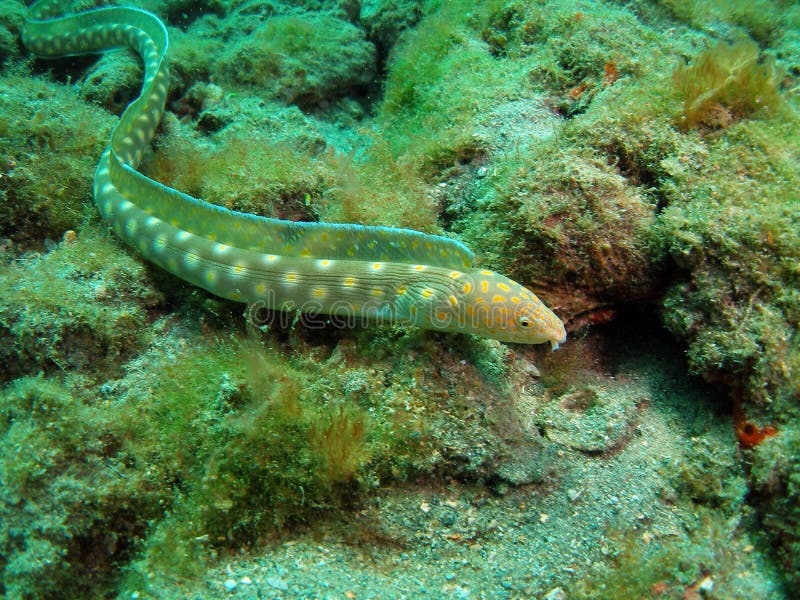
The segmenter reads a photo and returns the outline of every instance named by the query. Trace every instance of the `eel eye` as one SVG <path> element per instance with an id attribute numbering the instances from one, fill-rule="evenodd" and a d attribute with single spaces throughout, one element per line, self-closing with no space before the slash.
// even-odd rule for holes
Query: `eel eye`
<path id="1" fill-rule="evenodd" d="M 520 326 L 524 328 L 530 327 L 531 323 L 531 322 L 529 318 L 525 317 L 521 317 L 518 321 Z"/>

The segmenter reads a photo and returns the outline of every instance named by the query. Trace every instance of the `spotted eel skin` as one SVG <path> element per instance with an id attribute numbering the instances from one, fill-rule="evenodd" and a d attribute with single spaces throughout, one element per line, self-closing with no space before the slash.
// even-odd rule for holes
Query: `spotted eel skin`
<path id="1" fill-rule="evenodd" d="M 109 7 L 74 13 L 65 11 L 62 0 L 39 0 L 31 4 L 22 33 L 23 44 L 41 57 L 96 53 L 128 45 L 143 59 L 145 75 L 141 93 L 124 111 L 99 162 L 94 179 L 94 197 L 97 208 L 116 234 L 153 264 L 222 298 L 259 305 L 267 308 L 355 318 L 368 321 L 401 322 L 427 329 L 470 333 L 516 343 L 551 343 L 554 348 L 567 338 L 563 324 L 529 289 L 493 271 L 472 269 L 473 253 L 458 241 L 405 229 L 345 224 L 291 222 L 236 212 L 199 200 L 150 179 L 136 170 L 163 114 L 168 91 L 167 30 L 157 16 L 133 7 Z"/>

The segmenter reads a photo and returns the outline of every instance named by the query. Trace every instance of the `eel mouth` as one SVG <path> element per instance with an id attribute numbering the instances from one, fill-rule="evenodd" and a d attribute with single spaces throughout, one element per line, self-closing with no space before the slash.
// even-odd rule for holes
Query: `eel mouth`
<path id="1" fill-rule="evenodd" d="M 558 349 L 560 345 L 566 342 L 567 338 L 567 334 L 563 323 L 559 322 L 559 326 L 557 330 L 560 336 L 554 337 L 550 339 L 551 349 L 554 351 Z"/>

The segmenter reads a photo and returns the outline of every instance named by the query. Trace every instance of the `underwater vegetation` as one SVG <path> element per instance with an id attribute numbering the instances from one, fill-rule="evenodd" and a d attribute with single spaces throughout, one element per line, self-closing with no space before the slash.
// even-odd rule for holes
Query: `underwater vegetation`
<path id="1" fill-rule="evenodd" d="M 742 29 L 760 43 L 774 43 L 790 28 L 797 23 L 797 7 L 795 3 L 785 0 L 772 1 L 768 0 L 657 0 L 654 4 L 666 8 L 677 20 L 688 23 L 701 31 L 705 27 L 714 27 L 724 24 L 732 24 Z"/>
<path id="2" fill-rule="evenodd" d="M 732 44 L 722 42 L 700 54 L 691 64 L 681 65 L 674 71 L 673 78 L 677 88 L 683 97 L 683 111 L 679 119 L 679 126 L 684 130 L 701 126 L 720 128 L 729 126 L 733 120 L 748 116 L 761 109 L 774 111 L 781 103 L 780 84 L 782 76 L 772 55 L 760 60 L 758 45 L 749 39 Z"/>
<path id="3" fill-rule="evenodd" d="M 738 558 L 730 548 L 749 535 L 757 553 L 773 554 L 789 594 L 800 586 L 800 395 L 800 203 L 797 7 L 789 2 L 656 1 L 639 3 L 635 12 L 618 3 L 571 0 L 385 1 L 358 2 L 142 2 L 169 21 L 172 78 L 167 114 L 142 170 L 165 184 L 233 209 L 284 218 L 402 226 L 460 237 L 483 262 L 531 286 L 570 322 L 570 344 L 581 349 L 633 317 L 661 324 L 683 346 L 686 369 L 706 380 L 722 400 L 714 419 L 731 423 L 712 443 L 699 432 L 668 452 L 663 501 L 680 519 L 679 534 L 649 541 L 623 523 L 605 533 L 611 550 L 574 574 L 570 596 L 692 597 L 706 577 L 731 586 Z M 159 577 L 187 589 L 213 565 L 351 514 L 380 488 L 455 480 L 472 483 L 499 497 L 509 489 L 559 495 L 561 450 L 611 453 L 607 440 L 636 419 L 642 399 L 619 401 L 580 369 L 609 360 L 602 350 L 547 355 L 484 341 L 391 328 L 342 331 L 293 325 L 255 333 L 244 324 L 239 307 L 209 297 L 142 262 L 107 233 L 90 201 L 92 173 L 119 110 L 139 84 L 138 66 L 121 52 L 78 63 L 33 61 L 17 42 L 23 3 L 4 1 L 0 13 L 0 377 L 0 593 L 10 598 L 87 597 L 145 590 Z M 536 423 L 526 428 L 514 404 L 533 395 L 556 417 L 565 404 L 570 418 L 543 440 Z M 543 376 L 531 384 L 534 360 Z"/>
<path id="4" fill-rule="evenodd" d="M 365 87 L 373 80 L 375 73 L 375 49 L 365 38 L 361 30 L 347 22 L 322 14 L 312 14 L 308 16 L 279 15 L 269 18 L 258 28 L 239 42 L 226 49 L 214 66 L 212 74 L 220 84 L 230 83 L 260 89 L 267 97 L 278 98 L 284 103 L 306 108 L 317 106 Z"/>
<path id="5" fill-rule="evenodd" d="M 93 207 L 86 201 L 91 191 L 91 180 L 86 175 L 92 171 L 96 162 L 94 158 L 105 146 L 112 124 L 111 116 L 96 106 L 85 104 L 63 85 L 18 77 L 13 77 L 4 81 L 0 102 L 0 201 L 0 236 L 24 248 L 35 246 L 41 248 L 43 238 L 58 242 L 66 230 L 76 230 L 93 212 Z"/>
<path id="6" fill-rule="evenodd" d="M 112 367 L 103 371 L 113 377 L 98 387 L 81 375 L 27 375 L 6 386 L 0 395 L 2 490 L 0 544 L 3 589 L 8 598 L 45 597 L 59 589 L 75 596 L 120 585 L 117 564 L 131 563 L 123 586 L 143 590 L 153 572 L 178 581 L 195 578 L 222 552 L 269 542 L 274 537 L 343 510 L 376 485 L 413 478 L 436 471 L 458 477 L 487 477 L 503 468 L 496 458 L 519 442 L 502 440 L 478 422 L 462 421 L 461 416 L 476 409 L 463 398 L 495 399 L 498 393 L 469 368 L 453 368 L 460 356 L 440 355 L 439 365 L 450 365 L 446 386 L 460 392 L 441 416 L 433 416 L 441 403 L 451 403 L 435 386 L 442 378 L 428 361 L 432 347 L 423 352 L 412 338 L 374 340 L 388 355 L 365 363 L 353 342 L 341 341 L 333 350 L 294 339 L 295 351 L 273 350 L 250 338 L 235 342 L 205 325 L 206 335 L 172 329 L 175 325 L 162 320 L 152 326 L 152 333 L 171 342 L 148 347 L 126 364 L 126 374 L 119 376 Z M 478 446 L 469 464 L 448 464 L 446 448 Z M 408 352 L 405 364 L 389 370 L 391 352 Z"/>
<path id="7" fill-rule="evenodd" d="M 82 228 L 80 236 L 62 241 L 47 253 L 37 256 L 29 254 L 26 260 L 0 269 L 0 358 L 4 366 L 0 380 L 5 383 L 19 376 L 61 371 L 112 372 L 119 370 L 122 362 L 136 355 L 148 338 L 147 326 L 151 323 L 148 313 L 164 299 L 151 285 L 143 265 L 125 253 L 103 233 L 91 228 Z"/>

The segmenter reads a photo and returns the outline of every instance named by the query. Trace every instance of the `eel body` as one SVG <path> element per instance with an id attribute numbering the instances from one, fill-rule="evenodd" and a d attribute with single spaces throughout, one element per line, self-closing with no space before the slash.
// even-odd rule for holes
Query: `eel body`
<path id="1" fill-rule="evenodd" d="M 60 0 L 40 0 L 31 4 L 22 33 L 23 42 L 33 53 L 45 57 L 101 52 L 128 45 L 142 57 L 145 75 L 141 93 L 125 110 L 98 165 L 94 179 L 94 200 L 101 214 L 119 237 L 153 263 L 175 275 L 220 297 L 268 308 L 387 322 L 401 322 L 427 329 L 469 333 L 519 343 L 550 343 L 555 347 L 567 338 L 562 321 L 529 290 L 496 272 L 472 268 L 473 255 L 469 249 L 455 240 L 405 229 L 345 224 L 292 222 L 236 212 L 199 200 L 156 182 L 136 170 L 164 112 L 168 90 L 167 29 L 156 16 L 136 8 L 112 7 L 73 13 L 65 12 Z"/>

